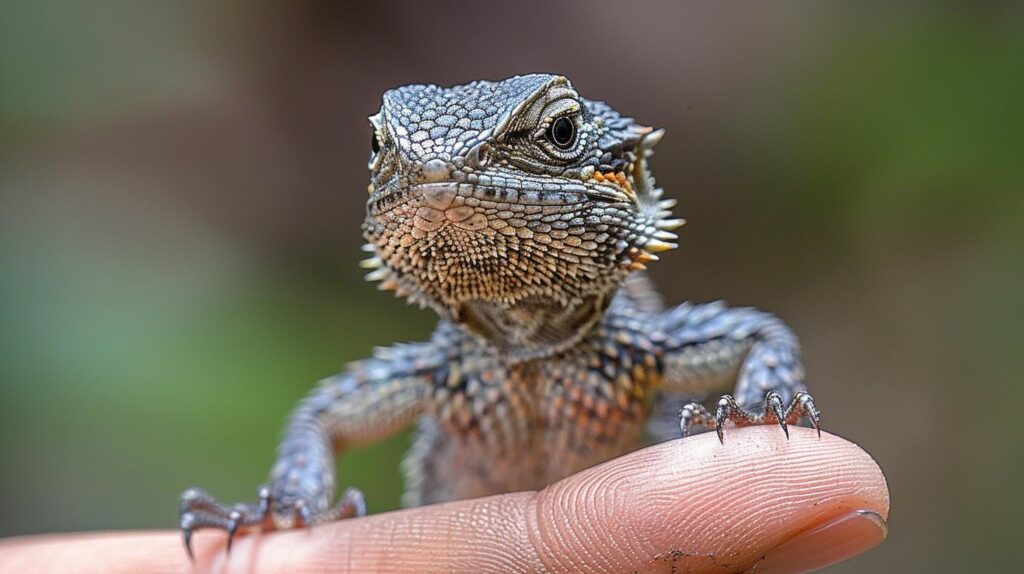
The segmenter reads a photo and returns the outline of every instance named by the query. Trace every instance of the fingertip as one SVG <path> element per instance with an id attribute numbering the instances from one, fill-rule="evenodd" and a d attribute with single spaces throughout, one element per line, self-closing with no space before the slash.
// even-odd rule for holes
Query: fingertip
<path id="1" fill-rule="evenodd" d="M 542 554 L 551 557 L 556 570 L 571 571 L 574 566 L 595 569 L 634 569 L 645 563 L 656 571 L 668 561 L 699 571 L 703 568 L 740 567 L 753 564 L 782 543 L 847 513 L 865 511 L 886 520 L 890 498 L 883 473 L 869 455 L 854 444 L 825 432 L 819 441 L 814 430 L 794 427 L 789 441 L 777 427 L 728 428 L 729 440 L 721 445 L 715 436 L 707 434 L 661 444 L 624 456 L 559 482 L 538 494 Z"/>

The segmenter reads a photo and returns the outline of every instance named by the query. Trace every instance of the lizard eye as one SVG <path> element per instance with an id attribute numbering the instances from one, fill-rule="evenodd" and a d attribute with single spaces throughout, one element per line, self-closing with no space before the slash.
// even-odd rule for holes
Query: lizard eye
<path id="1" fill-rule="evenodd" d="M 576 138 L 576 126 L 571 118 L 563 116 L 555 120 L 549 127 L 546 134 L 547 139 L 558 148 L 564 150 L 571 148 L 575 142 Z"/>
<path id="2" fill-rule="evenodd" d="M 373 154 L 379 153 L 381 148 L 379 140 L 375 131 L 372 135 L 371 144 L 371 149 Z"/>

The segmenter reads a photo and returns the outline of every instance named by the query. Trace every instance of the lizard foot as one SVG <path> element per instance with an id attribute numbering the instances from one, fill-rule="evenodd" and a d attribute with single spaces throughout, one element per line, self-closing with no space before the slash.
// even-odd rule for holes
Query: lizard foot
<path id="1" fill-rule="evenodd" d="M 227 536 L 227 550 L 229 553 L 236 533 L 260 527 L 264 531 L 297 527 L 307 527 L 317 523 L 366 515 L 365 500 L 359 490 L 350 488 L 345 491 L 340 501 L 333 509 L 317 512 L 309 501 L 299 497 L 283 497 L 276 500 L 269 485 L 260 486 L 257 503 L 239 503 L 228 506 L 200 488 L 190 488 L 181 494 L 179 506 L 179 527 L 182 532 L 185 547 L 190 559 L 194 560 L 191 542 L 193 532 L 199 529 L 210 528 L 226 530 Z"/>
<path id="2" fill-rule="evenodd" d="M 805 392 L 796 393 L 789 405 L 785 407 L 780 394 L 772 390 L 766 394 L 764 412 L 760 414 L 749 413 L 740 406 L 731 395 L 724 395 L 718 400 L 716 412 L 712 415 L 702 404 L 693 402 L 686 404 L 680 411 L 680 429 L 684 437 L 689 435 L 693 427 L 715 428 L 720 442 L 724 443 L 723 426 L 728 420 L 738 426 L 749 426 L 778 423 L 789 438 L 788 425 L 798 423 L 802 417 L 807 417 L 820 436 L 820 429 L 819 425 L 820 413 L 815 406 L 811 395 Z"/>

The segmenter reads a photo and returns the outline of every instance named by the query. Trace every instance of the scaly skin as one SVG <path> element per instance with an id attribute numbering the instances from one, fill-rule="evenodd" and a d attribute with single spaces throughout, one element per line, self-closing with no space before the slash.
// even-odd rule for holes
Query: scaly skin
<path id="1" fill-rule="evenodd" d="M 819 414 L 804 386 L 797 339 L 787 326 L 768 313 L 721 304 L 683 305 L 666 311 L 641 270 L 675 245 L 672 231 L 682 225 L 648 171 L 647 160 L 664 132 L 639 125 L 602 103 L 582 99 L 563 76 L 530 75 L 447 88 L 430 85 L 405 86 L 386 92 L 380 112 L 369 119 L 374 130 L 370 193 L 364 227 L 372 281 L 438 313 L 441 323 L 429 341 L 383 349 L 323 382 L 293 412 L 269 480 L 255 504 L 224 505 L 197 488 L 182 494 L 179 520 L 188 546 L 194 529 L 214 526 L 234 533 L 251 527 L 286 528 L 363 514 L 360 492 L 350 488 L 334 508 L 335 457 L 347 447 L 383 439 L 418 421 L 418 436 L 403 464 L 408 484 L 404 504 L 417 505 L 536 488 L 639 447 L 647 423 L 653 436 L 668 439 L 663 407 L 734 388 L 718 401 L 714 414 L 695 401 L 683 405 L 673 434 L 696 427 L 715 427 L 721 440 L 723 423 L 791 425 L 806 416 L 816 428 Z"/>

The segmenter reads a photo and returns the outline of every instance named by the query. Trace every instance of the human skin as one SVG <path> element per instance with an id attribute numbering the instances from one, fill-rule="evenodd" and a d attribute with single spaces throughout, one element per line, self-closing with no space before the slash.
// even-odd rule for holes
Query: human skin
<path id="1" fill-rule="evenodd" d="M 748 572 L 756 566 L 756 574 L 805 572 L 844 560 L 884 541 L 890 496 L 882 471 L 865 451 L 838 436 L 791 427 L 789 441 L 777 427 L 728 428 L 723 445 L 713 433 L 658 444 L 590 468 L 535 492 L 520 492 L 411 509 L 319 525 L 311 529 L 240 536 L 227 556 L 223 532 L 200 532 L 195 536 L 196 564 L 190 566 L 177 531 L 148 531 L 41 535 L 0 540 L 0 572 L 189 572 L 385 572 Z"/>

